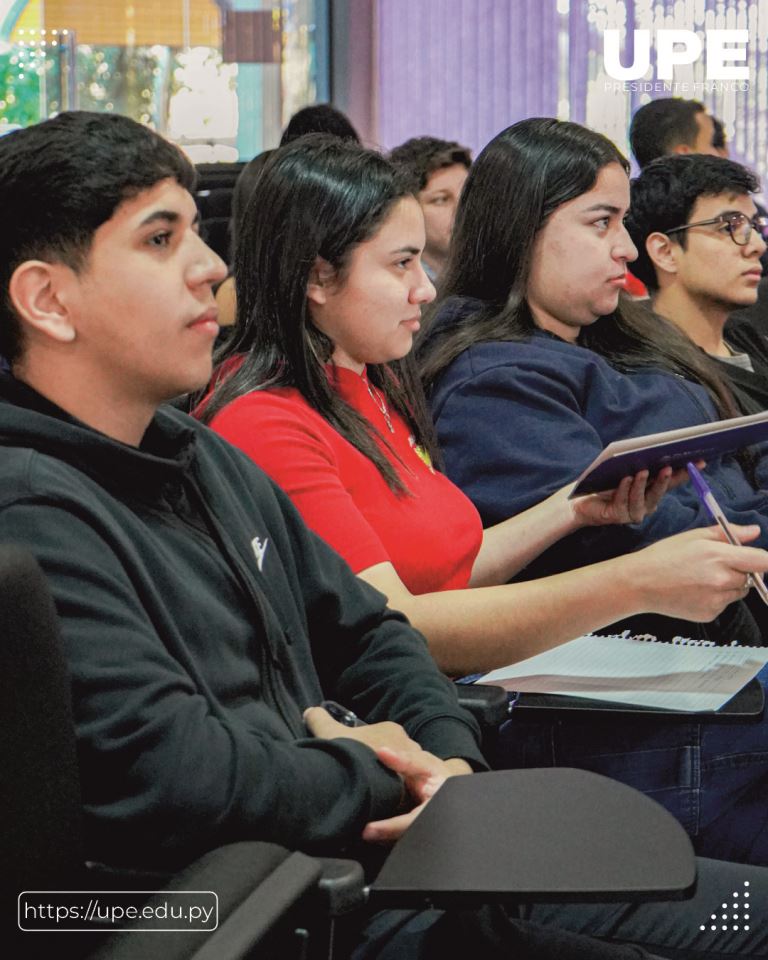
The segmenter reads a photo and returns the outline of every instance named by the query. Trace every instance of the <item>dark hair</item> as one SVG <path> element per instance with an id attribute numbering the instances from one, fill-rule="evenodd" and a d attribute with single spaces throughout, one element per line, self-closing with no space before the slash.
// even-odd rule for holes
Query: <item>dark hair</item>
<path id="1" fill-rule="evenodd" d="M 727 150 L 727 141 L 724 124 L 719 118 L 712 116 L 713 126 L 712 146 L 718 150 Z"/>
<path id="2" fill-rule="evenodd" d="M 359 143 L 361 138 L 345 114 L 328 103 L 312 105 L 302 108 L 292 116 L 281 137 L 280 146 L 285 145 L 298 138 L 310 133 L 323 133 Z"/>
<path id="3" fill-rule="evenodd" d="M 638 259 L 632 263 L 632 271 L 651 291 L 658 288 L 656 270 L 646 250 L 646 239 L 652 232 L 664 233 L 689 222 L 692 211 L 699 197 L 723 194 L 747 195 L 760 190 L 759 181 L 753 173 L 738 163 L 718 156 L 691 154 L 663 156 L 649 164 L 631 184 L 631 205 L 625 224 L 638 251 Z M 672 233 L 670 239 L 686 248 L 687 231 Z"/>
<path id="4" fill-rule="evenodd" d="M 429 332 L 419 351 L 424 382 L 430 387 L 457 356 L 477 342 L 526 339 L 536 328 L 526 297 L 534 241 L 550 215 L 563 204 L 591 190 L 602 167 L 618 162 L 626 172 L 628 163 L 612 142 L 602 135 L 577 124 L 549 119 L 528 119 L 507 128 L 482 151 L 470 171 L 459 206 L 444 287 L 431 315 L 451 310 L 450 298 L 471 298 L 477 301 L 476 310 L 458 311 L 459 319 Z M 738 414 L 713 362 L 671 323 L 653 316 L 627 299 L 611 317 L 601 318 L 580 332 L 579 344 L 602 355 L 612 366 L 626 372 L 641 366 L 657 367 L 702 383 L 709 391 L 722 416 Z"/>
<path id="5" fill-rule="evenodd" d="M 239 231 L 249 199 L 256 183 L 267 161 L 274 151 L 267 149 L 249 161 L 241 171 L 235 184 L 232 199 L 232 210 L 231 231 L 233 256 L 236 248 Z"/>
<path id="6" fill-rule="evenodd" d="M 392 489 L 402 491 L 406 488 L 377 444 L 384 436 L 342 399 L 331 386 L 324 365 L 331 359 L 333 343 L 313 325 L 307 303 L 307 287 L 318 256 L 331 265 L 342 282 L 353 249 L 376 233 L 398 200 L 411 195 L 403 176 L 380 155 L 358 145 L 322 135 L 309 135 L 277 150 L 267 162 L 255 186 L 242 223 L 235 264 L 238 323 L 233 338 L 216 360 L 245 356 L 233 374 L 221 376 L 200 415 L 207 423 L 227 404 L 252 390 L 292 386 L 346 439 L 373 462 Z M 416 441 L 437 458 L 434 433 L 412 359 L 407 357 L 397 362 L 368 366 L 368 378 L 411 426 Z"/>
<path id="7" fill-rule="evenodd" d="M 720 417 L 727 418 L 742 415 L 716 363 L 673 323 L 653 313 L 642 302 L 636 303 L 623 295 L 618 308 L 611 316 L 601 318 L 581 331 L 578 341 L 580 345 L 602 356 L 611 366 L 623 373 L 630 373 L 640 368 L 660 369 L 701 385 L 707 390 Z M 750 469 L 751 457 L 740 458 L 745 469 Z"/>
<path id="8" fill-rule="evenodd" d="M 456 142 L 443 140 L 437 138 L 424 136 L 410 139 L 392 150 L 389 156 L 390 161 L 406 170 L 414 178 L 414 192 L 422 191 L 427 185 L 430 175 L 437 170 L 459 164 L 469 169 L 472 163 L 470 150 Z"/>
<path id="9" fill-rule="evenodd" d="M 696 100 L 687 100 L 680 98 L 659 98 L 647 103 L 636 111 L 631 122 L 629 136 L 632 151 L 638 164 L 641 168 L 655 159 L 671 152 L 676 145 L 684 144 L 693 147 L 698 136 L 697 114 L 707 111 L 704 104 Z"/>
<path id="10" fill-rule="evenodd" d="M 535 326 L 525 299 L 535 237 L 556 208 L 593 188 L 601 168 L 615 161 L 628 173 L 628 162 L 612 142 L 603 136 L 577 124 L 548 118 L 523 119 L 500 133 L 481 152 L 469 172 L 457 210 L 450 252 L 438 301 L 426 312 L 425 333 L 431 320 L 449 297 L 470 297 L 484 302 L 479 315 L 430 338 L 422 360 L 422 369 L 427 385 L 462 351 L 477 341 L 517 339 L 530 333 Z"/>
<path id="11" fill-rule="evenodd" d="M 0 231 L 0 353 L 12 362 L 18 359 L 23 349 L 21 325 L 9 299 L 9 282 L 17 266 L 33 258 L 62 263 L 77 271 L 85 265 L 95 230 L 111 218 L 120 203 L 170 177 L 192 193 L 195 182 L 195 169 L 179 149 L 148 128 L 122 115 L 67 111 L 51 119 L 0 138 L 0 208 L 3 222 Z"/>

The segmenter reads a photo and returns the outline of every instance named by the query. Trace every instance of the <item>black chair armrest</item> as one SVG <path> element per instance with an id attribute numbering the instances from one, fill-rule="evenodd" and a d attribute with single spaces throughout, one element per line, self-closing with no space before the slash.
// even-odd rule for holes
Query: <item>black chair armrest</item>
<path id="1" fill-rule="evenodd" d="M 484 684 L 455 684 L 460 706 L 471 712 L 483 729 L 492 729 L 501 724 L 509 715 L 509 701 L 506 690 L 498 685 Z"/>
<path id="2" fill-rule="evenodd" d="M 358 861 L 334 858 L 318 858 L 322 873 L 318 882 L 318 896 L 325 912 L 331 917 L 340 917 L 363 906 L 367 899 L 364 870 Z"/>
<path id="3" fill-rule="evenodd" d="M 269 843 L 243 842 L 225 846 L 209 852 L 179 873 L 163 889 L 146 901 L 146 906 L 159 906 L 165 902 L 165 893 L 175 891 L 214 891 L 218 899 L 218 927 L 212 930 L 165 932 L 158 936 L 159 925 L 148 931 L 146 921 L 124 927 L 122 932 L 110 936 L 88 960 L 187 960 L 236 960 L 247 955 L 252 947 L 278 935 L 292 941 L 297 935 L 290 921 L 294 909 L 312 896 L 322 873 L 321 864 L 315 859 Z M 292 951 L 285 944 L 281 949 L 287 957 Z"/>
<path id="4" fill-rule="evenodd" d="M 393 849 L 370 889 L 371 906 L 406 906 L 537 901 L 597 901 L 683 898 L 691 893 L 697 872 L 692 845 L 682 826 L 658 804 L 628 786 L 587 771 L 563 768 L 499 771 L 449 779 Z"/>

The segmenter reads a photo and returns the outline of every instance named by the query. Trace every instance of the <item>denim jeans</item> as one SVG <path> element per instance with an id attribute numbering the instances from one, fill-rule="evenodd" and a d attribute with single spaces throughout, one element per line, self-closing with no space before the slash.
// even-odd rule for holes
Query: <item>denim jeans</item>
<path id="1" fill-rule="evenodd" d="M 698 859 L 698 883 L 691 899 L 680 901 L 624 903 L 532 904 L 516 908 L 489 907 L 473 910 L 386 911 L 373 917 L 355 939 L 356 947 L 350 951 L 353 960 L 431 960 L 448 956 L 485 960 L 635 960 L 659 957 L 692 960 L 739 960 L 768 957 L 768 871 L 764 868 Z M 745 906 L 734 921 L 734 901 Z M 725 903 L 727 920 L 721 918 Z"/>
<path id="2" fill-rule="evenodd" d="M 583 717 L 565 711 L 553 720 L 531 718 L 531 711 L 522 711 L 516 716 L 513 708 L 511 719 L 503 726 L 493 760 L 496 767 L 505 768 L 560 766 L 587 769 L 624 782 L 658 801 L 683 824 L 700 856 L 768 866 L 768 710 L 761 720 L 697 720 L 664 719 L 656 715 L 634 718 L 611 712 L 595 712 Z M 768 680 L 768 666 L 758 675 L 764 689 Z"/>

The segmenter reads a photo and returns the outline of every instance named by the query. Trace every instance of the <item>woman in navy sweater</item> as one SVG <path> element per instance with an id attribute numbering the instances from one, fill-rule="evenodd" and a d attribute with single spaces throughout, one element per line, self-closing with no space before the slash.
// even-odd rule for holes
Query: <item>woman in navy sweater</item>
<path id="1" fill-rule="evenodd" d="M 485 526 L 525 509 L 578 475 L 611 441 L 700 424 L 740 413 L 715 364 L 674 326 L 620 298 L 627 266 L 637 254 L 622 221 L 630 200 L 626 160 L 606 137 L 575 124 L 546 119 L 520 121 L 497 136 L 483 151 L 469 177 L 457 217 L 451 259 L 434 317 L 421 349 L 422 371 L 431 390 L 433 414 L 448 474 L 476 504 Z M 554 546 L 528 568 L 527 575 L 542 575 L 625 553 L 670 535 L 712 523 L 690 485 L 676 488 L 642 524 L 579 532 Z M 716 497 L 734 522 L 762 525 L 759 545 L 768 546 L 768 458 L 739 456 L 708 464 L 706 474 Z M 741 640 L 761 643 L 755 624 L 742 617 Z M 728 642 L 736 638 L 721 621 L 710 634 Z"/>
<path id="2" fill-rule="evenodd" d="M 471 497 L 486 524 L 523 509 L 580 473 L 610 441 L 713 421 L 739 413 L 714 364 L 672 325 L 619 301 L 626 269 L 637 253 L 622 223 L 629 204 L 628 164 L 609 139 L 578 125 L 545 118 L 521 121 L 499 134 L 478 157 L 468 178 L 457 215 L 450 261 L 430 328 L 421 347 L 422 372 L 431 392 L 434 416 L 448 475 Z M 648 722 L 616 721 L 534 724 L 526 731 L 514 721 L 506 745 L 506 763 L 583 765 L 639 785 L 677 813 L 703 848 L 716 855 L 752 859 L 762 842 L 768 755 L 756 740 L 754 752 L 733 746 L 733 731 L 714 724 L 657 726 Z M 636 525 L 577 532 L 550 548 L 528 567 L 524 576 L 537 576 L 622 554 L 671 534 L 710 523 L 690 486 L 671 491 L 653 515 Z M 754 455 L 724 458 L 706 466 L 709 483 L 732 521 L 761 524 L 761 544 L 768 542 L 767 458 Z M 674 633 L 761 644 L 761 632 L 750 608 L 739 600 L 711 626 L 641 618 L 642 628 L 669 638 Z M 726 826 L 722 814 L 734 794 L 755 803 L 754 813 Z M 712 788 L 707 800 L 700 787 Z"/>

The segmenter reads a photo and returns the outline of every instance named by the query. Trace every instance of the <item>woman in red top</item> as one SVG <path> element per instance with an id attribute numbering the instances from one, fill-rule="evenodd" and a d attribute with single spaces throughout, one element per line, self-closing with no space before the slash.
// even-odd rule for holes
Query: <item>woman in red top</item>
<path id="1" fill-rule="evenodd" d="M 377 153 L 332 138 L 312 136 L 277 150 L 262 172 L 245 213 L 235 267 L 239 324 L 228 350 L 228 364 L 200 413 L 216 430 L 247 453 L 287 491 L 310 525 L 343 555 L 360 577 L 382 591 L 426 636 L 437 662 L 450 675 L 492 669 L 636 613 L 653 611 L 688 619 L 708 620 L 745 592 L 745 572 L 755 568 L 754 550 L 727 546 L 712 529 L 693 531 L 630 555 L 533 582 L 506 583 L 545 548 L 583 525 L 637 521 L 654 508 L 669 483 L 668 472 L 646 489 L 647 475 L 626 478 L 612 495 L 569 500 L 565 489 L 518 516 L 483 531 L 475 508 L 435 466 L 439 458 L 423 396 L 408 359 L 422 306 L 435 296 L 419 260 L 425 242 L 422 212 L 403 177 Z"/>

